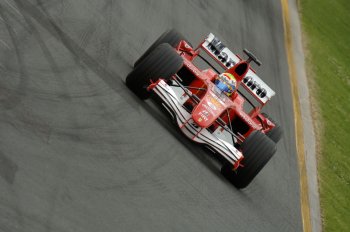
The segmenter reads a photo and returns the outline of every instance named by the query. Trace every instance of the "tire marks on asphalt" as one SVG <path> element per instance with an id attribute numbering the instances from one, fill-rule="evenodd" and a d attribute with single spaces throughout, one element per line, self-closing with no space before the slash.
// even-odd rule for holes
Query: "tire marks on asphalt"
<path id="1" fill-rule="evenodd" d="M 19 41 L 17 39 L 16 34 L 11 26 L 11 22 L 10 24 L 9 19 L 7 16 L 5 8 L 0 3 L 0 16 L 3 20 L 5 24 L 6 28 L 11 39 L 15 55 L 16 55 L 17 63 L 19 71 L 19 82 L 15 90 L 4 90 L 3 88 L 2 92 L 5 92 L 5 98 L 0 100 L 0 104 L 6 109 L 11 109 L 15 108 L 18 104 L 20 104 L 22 100 L 26 93 L 28 78 L 26 67 L 23 59 L 19 50 L 19 44 L 18 46 Z"/>
<path id="2" fill-rule="evenodd" d="M 83 49 L 66 33 L 55 23 L 53 19 L 45 15 L 29 2 L 20 0 L 14 0 L 19 8 L 26 14 L 34 19 L 43 27 L 48 31 L 68 49 L 76 58 L 86 64 L 86 66 L 94 72 L 109 86 L 118 94 L 126 90 L 125 85 L 121 81 L 121 77 L 115 73 L 113 73 L 109 70 L 105 69 L 99 62 L 94 59 Z"/>

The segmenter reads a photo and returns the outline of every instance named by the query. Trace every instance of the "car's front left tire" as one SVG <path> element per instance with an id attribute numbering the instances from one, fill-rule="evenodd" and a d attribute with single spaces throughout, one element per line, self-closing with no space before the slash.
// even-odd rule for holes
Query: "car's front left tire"
<path id="1" fill-rule="evenodd" d="M 228 163 L 223 165 L 221 169 L 221 173 L 237 188 L 243 188 L 247 187 L 254 178 L 258 174 L 271 158 L 274 154 L 276 150 L 276 145 L 273 141 L 260 131 L 254 131 L 248 136 L 242 144 L 242 151 L 244 158 L 242 162 L 243 167 L 239 167 L 235 172 L 232 165 Z"/>

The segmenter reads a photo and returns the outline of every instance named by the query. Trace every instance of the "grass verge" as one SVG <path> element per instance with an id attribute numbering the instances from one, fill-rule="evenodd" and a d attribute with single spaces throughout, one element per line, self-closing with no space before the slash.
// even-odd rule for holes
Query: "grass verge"
<path id="1" fill-rule="evenodd" d="M 323 221 L 323 228 L 325 232 L 336 231 L 350 231 L 350 0 L 299 0 L 306 52 L 306 60 L 308 76 L 310 79 L 309 84 L 313 98 L 313 110 L 316 121 L 316 125 L 318 145 L 318 167 L 320 190 L 321 206 Z"/>

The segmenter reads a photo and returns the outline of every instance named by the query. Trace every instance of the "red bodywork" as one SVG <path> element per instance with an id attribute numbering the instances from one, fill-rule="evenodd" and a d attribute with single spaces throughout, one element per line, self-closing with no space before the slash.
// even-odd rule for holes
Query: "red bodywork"
<path id="1" fill-rule="evenodd" d="M 218 74 L 214 70 L 210 69 L 200 70 L 192 61 L 199 56 L 201 46 L 195 49 L 194 49 L 185 41 L 181 41 L 176 48 L 177 53 L 184 58 L 184 65 L 182 69 L 187 69 L 194 77 L 188 85 L 190 91 L 201 99 L 198 104 L 189 99 L 185 104 L 192 105 L 193 109 L 192 114 L 193 119 L 200 127 L 215 130 L 219 125 L 216 120 L 220 118 L 226 123 L 238 128 L 237 130 L 242 142 L 253 130 L 260 130 L 264 133 L 267 133 L 276 125 L 260 113 L 261 109 L 266 103 L 260 102 L 261 104 L 252 109 L 250 112 L 245 112 L 243 106 L 245 102 L 245 98 L 236 91 L 229 97 L 222 98 L 218 98 L 214 91 L 214 80 Z M 250 68 L 250 64 L 242 59 L 232 67 L 224 71 L 235 75 L 238 90 L 242 81 L 249 69 L 256 72 Z M 213 55 L 212 59 L 216 59 Z M 179 76 L 182 78 L 187 78 Z"/>

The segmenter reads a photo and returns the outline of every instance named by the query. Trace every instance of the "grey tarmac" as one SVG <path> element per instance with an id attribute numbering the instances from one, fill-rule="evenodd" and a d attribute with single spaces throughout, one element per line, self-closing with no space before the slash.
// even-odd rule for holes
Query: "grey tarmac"
<path id="1" fill-rule="evenodd" d="M 298 167 L 295 147 L 293 110 L 285 50 L 281 8 L 279 1 L 267 0 L 188 1 L 56 0 L 2 0 L 0 7 L 0 231 L 12 232 L 71 231 L 77 232 L 104 231 L 302 231 L 300 207 Z M 160 34 L 170 28 L 176 28 L 184 34 L 192 44 L 198 44 L 210 31 L 222 39 L 231 50 L 242 55 L 243 48 L 250 50 L 264 63 L 261 67 L 254 67 L 258 73 L 277 93 L 264 110 L 283 125 L 284 136 L 278 145 L 278 152 L 251 184 L 245 190 L 238 190 L 221 176 L 217 162 L 204 150 L 184 137 L 170 122 L 167 116 L 150 100 L 143 102 L 135 97 L 124 85 L 126 75 L 131 71 L 134 62 Z"/>

